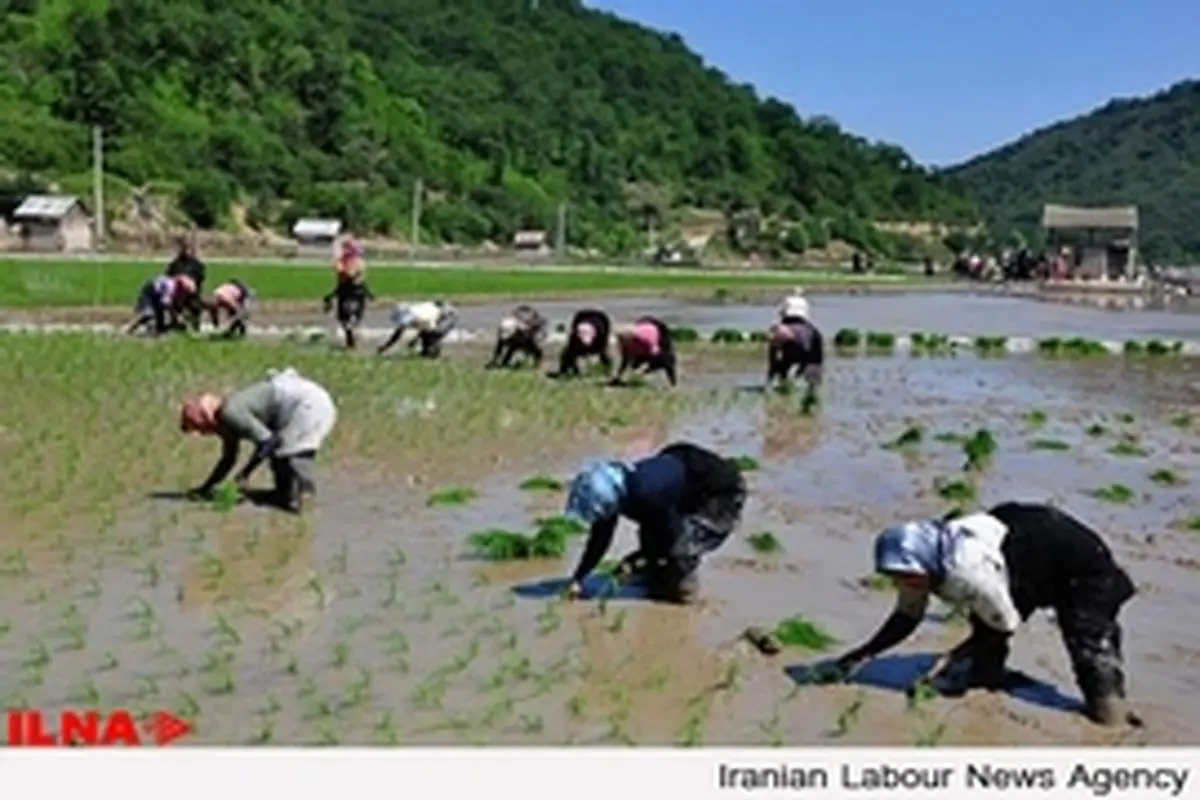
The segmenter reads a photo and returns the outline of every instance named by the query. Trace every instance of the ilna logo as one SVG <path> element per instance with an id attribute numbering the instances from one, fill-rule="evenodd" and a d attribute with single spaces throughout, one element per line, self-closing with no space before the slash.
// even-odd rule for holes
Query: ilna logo
<path id="1" fill-rule="evenodd" d="M 22 709 L 7 711 L 7 746 L 12 747 L 165 746 L 191 733 L 193 724 L 168 712 L 156 711 L 140 722 L 131 711 L 65 710 L 57 715 L 49 715 L 37 710 Z"/>

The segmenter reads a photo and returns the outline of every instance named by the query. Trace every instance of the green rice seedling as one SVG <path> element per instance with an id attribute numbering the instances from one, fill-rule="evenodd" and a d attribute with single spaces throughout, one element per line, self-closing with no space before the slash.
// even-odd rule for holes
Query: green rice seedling
<path id="1" fill-rule="evenodd" d="M 335 644 L 332 649 L 331 658 L 331 665 L 336 668 L 340 669 L 345 667 L 349 662 L 351 654 L 349 643 L 342 641 Z"/>
<path id="2" fill-rule="evenodd" d="M 774 638 L 784 647 L 800 648 L 815 651 L 826 651 L 839 641 L 834 637 L 822 626 L 816 622 L 798 615 L 783 620 L 777 625 L 774 631 Z"/>
<path id="3" fill-rule="evenodd" d="M 1108 355 L 1108 351 L 1102 343 L 1094 340 L 1077 337 L 1067 339 L 1062 344 L 1061 351 L 1063 355 L 1079 358 L 1092 357 L 1103 355 Z"/>
<path id="4" fill-rule="evenodd" d="M 211 502 L 214 509 L 220 512 L 227 512 L 231 511 L 239 504 L 241 497 L 240 491 L 236 485 L 232 483 L 224 483 L 217 488 Z"/>
<path id="5" fill-rule="evenodd" d="M 1091 490 L 1088 494 L 1097 499 L 1112 503 L 1128 503 L 1136 496 L 1134 491 L 1129 487 L 1119 483 L 1114 483 Z"/>
<path id="6" fill-rule="evenodd" d="M 1039 427 L 1045 425 L 1048 420 L 1048 416 L 1046 412 L 1040 409 L 1031 409 L 1023 415 L 1023 419 L 1028 426 L 1035 427 Z"/>
<path id="7" fill-rule="evenodd" d="M 1200 513 L 1186 518 L 1177 523 L 1177 527 L 1190 532 L 1200 532 Z"/>
<path id="8" fill-rule="evenodd" d="M 967 438 L 964 434 L 948 431 L 935 433 L 932 437 L 934 441 L 941 443 L 956 444 L 961 444 L 965 442 Z"/>
<path id="9" fill-rule="evenodd" d="M 753 550 L 757 553 L 765 555 L 782 552 L 783 548 L 781 543 L 771 531 L 764 531 L 747 536 L 747 540 Z"/>
<path id="10" fill-rule="evenodd" d="M 467 505 L 478 497 L 478 493 L 475 489 L 468 487 L 452 487 L 432 493 L 426 500 L 427 507 L 447 507 Z"/>
<path id="11" fill-rule="evenodd" d="M 752 343 L 757 343 L 759 344 L 769 342 L 769 336 L 764 331 L 758 330 L 749 332 L 748 337 L 748 341 Z"/>
<path id="12" fill-rule="evenodd" d="M 851 328 L 841 328 L 835 334 L 833 342 L 835 348 L 842 350 L 856 350 L 861 347 L 863 340 L 862 334 L 859 330 Z"/>
<path id="13" fill-rule="evenodd" d="M 533 491 L 555 492 L 562 491 L 565 487 L 565 483 L 560 479 L 545 475 L 535 475 L 526 479 L 519 486 L 519 490 L 535 492 Z"/>
<path id="14" fill-rule="evenodd" d="M 684 326 L 670 327 L 671 338 L 674 343 L 697 343 L 701 338 L 699 333 L 695 328 Z"/>
<path id="15" fill-rule="evenodd" d="M 1097 423 L 1093 423 L 1086 428 L 1085 431 L 1086 435 L 1092 438 L 1099 438 L 1104 436 L 1108 433 L 1108 429 L 1103 424 Z"/>
<path id="16" fill-rule="evenodd" d="M 938 747 L 945 737 L 948 731 L 946 724 L 940 722 L 919 734 L 912 744 L 917 747 Z"/>
<path id="17" fill-rule="evenodd" d="M 1049 438 L 1040 438 L 1033 440 L 1030 444 L 1030 449 L 1039 451 L 1062 452 L 1070 449 L 1070 444 L 1062 440 Z"/>
<path id="18" fill-rule="evenodd" d="M 746 342 L 747 338 L 744 333 L 739 330 L 727 328 L 722 328 L 715 330 L 711 337 L 711 342 L 715 344 L 741 344 Z"/>
<path id="19" fill-rule="evenodd" d="M 840 711 L 835 723 L 835 730 L 829 734 L 829 738 L 842 738 L 851 732 L 858 722 L 858 718 L 865 701 L 864 695 L 860 692 L 851 702 Z"/>
<path id="20" fill-rule="evenodd" d="M 1063 347 L 1063 340 L 1057 337 L 1048 337 L 1037 341 L 1037 350 L 1039 354 L 1050 356 L 1060 355 Z"/>
<path id="21" fill-rule="evenodd" d="M 916 424 L 907 428 L 895 438 L 884 444 L 882 448 L 890 450 L 897 450 L 910 449 L 922 443 L 925 436 L 925 428 Z"/>
<path id="22" fill-rule="evenodd" d="M 1005 354 L 1007 351 L 1007 346 L 1008 342 L 1007 337 L 1001 336 L 988 337 L 986 336 L 975 337 L 974 344 L 975 351 L 978 355 L 985 356 L 991 356 Z"/>
<path id="23" fill-rule="evenodd" d="M 1173 470 L 1166 468 L 1160 468 L 1153 471 L 1149 474 L 1149 480 L 1158 485 L 1164 487 L 1174 487 L 1182 485 L 1185 482 L 1182 476 Z"/>
<path id="24" fill-rule="evenodd" d="M 1124 342 L 1123 347 L 1123 353 L 1127 356 L 1144 356 L 1146 353 L 1146 346 L 1141 342 L 1134 340 L 1129 340 Z"/>
<path id="25" fill-rule="evenodd" d="M 1118 423 L 1125 425 L 1133 425 L 1136 421 L 1136 416 L 1130 412 L 1121 412 L 1115 415 L 1115 418 Z"/>
<path id="26" fill-rule="evenodd" d="M 1163 357 L 1172 355 L 1176 355 L 1182 352 L 1183 347 L 1181 342 L 1166 343 L 1160 340 L 1152 340 L 1145 343 L 1145 355 L 1152 357 Z"/>
<path id="27" fill-rule="evenodd" d="M 1190 428 L 1193 422 L 1193 416 L 1188 413 L 1182 413 L 1171 418 L 1170 423 L 1173 427 L 1183 430 Z"/>
<path id="28" fill-rule="evenodd" d="M 806 389 L 800 403 L 800 412 L 802 416 L 812 416 L 820 409 L 820 398 L 819 393 L 811 386 Z"/>
<path id="29" fill-rule="evenodd" d="M 886 332 L 867 332 L 865 339 L 865 345 L 868 352 L 874 354 L 890 354 L 894 352 L 896 347 L 896 338 L 894 334 Z"/>
<path id="30" fill-rule="evenodd" d="M 505 561 L 544 558 L 560 558 L 565 555 L 570 538 L 579 534 L 578 524 L 552 517 L 542 523 L 533 535 L 501 529 L 490 529 L 471 534 L 468 543 L 475 556 L 493 561 Z"/>
<path id="31" fill-rule="evenodd" d="M 760 462 L 756 459 L 747 455 L 739 455 L 732 459 L 737 469 L 743 473 L 756 471 L 761 468 Z"/>
<path id="32" fill-rule="evenodd" d="M 1136 436 L 1129 434 L 1124 434 L 1120 440 L 1108 449 L 1108 453 L 1115 456 L 1126 457 L 1134 457 L 1139 458 L 1146 457 L 1150 454 L 1145 448 L 1141 446 Z"/>
<path id="33" fill-rule="evenodd" d="M 974 485 L 967 481 L 955 479 L 947 479 L 937 478 L 934 483 L 935 490 L 941 498 L 951 502 L 960 503 L 968 503 L 974 501 L 977 494 Z"/>
<path id="34" fill-rule="evenodd" d="M 984 428 L 976 431 L 962 446 L 963 452 L 965 456 L 964 471 L 976 471 L 985 469 L 990 463 L 999 447 L 993 435 L 988 429 Z"/>

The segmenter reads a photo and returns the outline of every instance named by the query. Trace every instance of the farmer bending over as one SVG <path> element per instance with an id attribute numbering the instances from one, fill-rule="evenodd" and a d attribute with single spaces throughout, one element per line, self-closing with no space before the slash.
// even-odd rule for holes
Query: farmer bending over
<path id="1" fill-rule="evenodd" d="M 220 285 L 214 290 L 211 298 L 206 305 L 214 328 L 220 328 L 222 314 L 228 315 L 229 325 L 220 335 L 226 338 L 243 338 L 247 332 L 247 326 L 255 297 L 254 292 L 243 282 L 235 279 Z"/>
<path id="2" fill-rule="evenodd" d="M 153 336 L 161 336 L 177 326 L 176 310 L 178 306 L 177 298 L 182 295 L 195 295 L 195 285 L 191 278 L 185 275 L 171 277 L 160 275 L 144 283 L 139 292 L 139 296 L 134 308 L 135 320 L 127 327 L 127 333 L 132 334 L 144 328 L 149 328 Z"/>
<path id="3" fill-rule="evenodd" d="M 336 406 L 326 389 L 290 368 L 224 398 L 213 394 L 204 394 L 185 403 L 181 410 L 181 432 L 221 437 L 222 455 L 204 483 L 187 494 L 191 498 L 207 499 L 235 467 L 241 440 L 254 442 L 255 451 L 235 478 L 240 491 L 263 461 L 269 461 L 274 481 L 270 502 L 283 509 L 300 512 L 305 494 L 315 494 L 314 462 L 316 454 L 336 423 Z"/>
<path id="4" fill-rule="evenodd" d="M 193 243 L 188 237 L 181 237 L 178 241 L 178 252 L 166 268 L 164 274 L 169 277 L 189 277 L 195 286 L 193 292 L 187 295 L 177 295 L 175 299 L 177 311 L 192 329 L 198 331 L 204 310 L 202 298 L 207 271 L 206 265 L 197 257 Z"/>
<path id="5" fill-rule="evenodd" d="M 1008 502 L 986 511 L 959 518 L 906 523 L 881 532 L 875 543 L 875 570 L 894 579 L 899 593 L 895 611 L 867 643 L 838 660 L 839 675 L 848 675 L 877 655 L 905 640 L 922 621 L 930 593 L 970 610 L 971 635 L 942 659 L 946 666 L 928 677 L 948 695 L 974 687 L 1003 688 L 1010 636 L 1036 609 L 1053 609 L 1084 698 L 1086 716 L 1103 725 L 1140 721 L 1126 708 L 1121 629 L 1117 619 L 1122 606 L 1135 595 L 1136 588 L 1097 533 L 1063 511 L 1045 505 Z"/>
<path id="6" fill-rule="evenodd" d="M 631 370 L 637 375 L 647 375 L 656 371 L 664 371 L 671 386 L 677 386 L 676 357 L 670 330 L 662 321 L 651 317 L 643 317 L 630 326 L 619 331 L 617 336 L 621 359 L 616 376 L 611 380 L 612 385 L 621 385 L 626 372 Z"/>
<path id="7" fill-rule="evenodd" d="M 576 313 L 571 321 L 568 332 L 568 338 L 560 357 L 559 370 L 550 377 L 575 377 L 580 375 L 579 359 L 595 356 L 599 361 L 607 375 L 612 369 L 612 361 L 609 355 L 609 349 L 612 327 L 610 318 L 605 312 L 595 309 L 584 309 Z"/>
<path id="8" fill-rule="evenodd" d="M 458 324 L 458 314 L 455 308 L 442 300 L 424 302 L 411 305 L 398 304 L 392 314 L 394 329 L 388 340 L 377 349 L 377 353 L 381 355 L 397 343 L 408 330 L 414 330 L 417 334 L 409 343 L 409 348 L 420 347 L 419 356 L 426 358 L 436 358 L 440 355 L 442 339 Z"/>
<path id="9" fill-rule="evenodd" d="M 789 380 L 793 372 L 806 381 L 809 394 L 814 394 L 822 379 L 824 356 L 823 335 L 806 317 L 789 314 L 771 328 L 769 333 L 767 383 L 768 389 L 776 382 L 783 383 Z"/>
<path id="10" fill-rule="evenodd" d="M 362 322 L 368 302 L 376 299 L 366 283 L 362 272 L 339 273 L 334 289 L 322 299 L 326 314 L 336 305 L 336 319 L 343 333 L 345 344 L 348 349 L 354 349 L 357 343 L 356 329 Z"/>
<path id="11" fill-rule="evenodd" d="M 536 369 L 540 365 L 543 357 L 542 345 L 545 339 L 548 321 L 530 305 L 519 305 L 511 315 L 502 320 L 498 329 L 496 343 L 488 368 L 509 367 L 517 353 L 527 355 Z"/>
<path id="12" fill-rule="evenodd" d="M 697 587 L 697 571 L 702 557 L 718 548 L 738 526 L 746 496 L 745 480 L 735 462 L 691 443 L 676 443 L 636 463 L 602 462 L 584 469 L 571 483 L 565 514 L 591 526 L 585 549 L 566 593 L 577 598 L 583 581 L 597 567 L 611 545 L 619 519 L 624 516 L 638 525 L 639 548 L 621 560 L 620 573 L 626 577 L 643 577 L 652 598 L 685 604 L 694 598 Z"/>

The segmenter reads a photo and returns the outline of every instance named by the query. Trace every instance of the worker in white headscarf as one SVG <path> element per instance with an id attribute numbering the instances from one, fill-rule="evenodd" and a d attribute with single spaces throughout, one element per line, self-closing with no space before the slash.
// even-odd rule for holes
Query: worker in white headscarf
<path id="1" fill-rule="evenodd" d="M 1005 669 L 1011 635 L 1036 609 L 1053 608 L 1082 693 L 1087 716 L 1099 724 L 1141 723 L 1126 704 L 1119 610 L 1137 593 L 1133 583 L 1098 534 L 1069 514 L 1048 505 L 1008 502 L 984 512 L 956 518 L 910 522 L 883 531 L 875 541 L 875 571 L 893 579 L 899 592 L 895 610 L 870 641 L 839 659 L 834 677 L 845 677 L 876 656 L 904 641 L 921 623 L 931 593 L 970 612 L 971 636 L 941 659 L 932 674 L 924 679 L 936 690 L 953 695 L 974 687 L 1003 689 L 1008 680 Z"/>
<path id="2" fill-rule="evenodd" d="M 381 355 L 395 345 L 410 330 L 415 332 L 415 336 L 409 343 L 410 349 L 420 346 L 419 356 L 426 358 L 437 358 L 440 354 L 442 342 L 446 335 L 458 325 L 458 312 L 453 306 L 441 300 L 436 300 L 410 304 L 398 304 L 392 314 L 394 329 L 388 340 L 378 348 L 377 353 Z"/>

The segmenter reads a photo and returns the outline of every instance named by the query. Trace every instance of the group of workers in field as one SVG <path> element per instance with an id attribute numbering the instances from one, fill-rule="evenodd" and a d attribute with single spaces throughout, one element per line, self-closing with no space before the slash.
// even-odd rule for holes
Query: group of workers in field
<path id="1" fill-rule="evenodd" d="M 145 330 L 155 337 L 179 330 L 199 331 L 202 319 L 207 316 L 214 328 L 221 329 L 219 335 L 224 338 L 239 338 L 246 335 L 248 322 L 255 299 L 254 291 L 245 282 L 235 279 L 219 284 L 208 296 L 204 291 L 208 268 L 196 255 L 194 244 L 186 238 L 179 241 L 177 254 L 162 273 L 145 282 L 139 291 L 134 308 L 134 318 L 127 330 L 130 334 Z"/>

